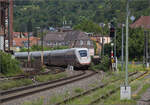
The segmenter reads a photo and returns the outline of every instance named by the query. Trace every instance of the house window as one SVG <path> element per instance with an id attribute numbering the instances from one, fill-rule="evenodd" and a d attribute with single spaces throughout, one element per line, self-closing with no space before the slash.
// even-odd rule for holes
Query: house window
<path id="1" fill-rule="evenodd" d="M 87 41 L 87 45 L 90 45 L 91 44 L 89 40 Z"/>
<path id="2" fill-rule="evenodd" d="M 55 43 L 56 47 L 58 44 L 56 41 Z"/>
<path id="3" fill-rule="evenodd" d="M 80 45 L 83 45 L 83 40 L 80 40 Z"/>
<path id="4" fill-rule="evenodd" d="M 47 41 L 47 45 L 50 45 L 50 41 Z"/>

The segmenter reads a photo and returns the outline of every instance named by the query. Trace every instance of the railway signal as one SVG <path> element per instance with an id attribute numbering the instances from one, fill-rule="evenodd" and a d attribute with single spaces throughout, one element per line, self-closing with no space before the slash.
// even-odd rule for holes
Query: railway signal
<path id="1" fill-rule="evenodd" d="M 116 28 L 112 27 L 110 29 L 110 36 L 112 39 L 115 35 L 115 29 Z"/>
<path id="2" fill-rule="evenodd" d="M 29 68 L 30 58 L 29 53 L 30 53 L 29 49 L 30 45 L 30 32 L 32 32 L 32 23 L 30 18 L 28 22 L 27 21 L 27 26 L 28 38 L 28 66 Z"/>

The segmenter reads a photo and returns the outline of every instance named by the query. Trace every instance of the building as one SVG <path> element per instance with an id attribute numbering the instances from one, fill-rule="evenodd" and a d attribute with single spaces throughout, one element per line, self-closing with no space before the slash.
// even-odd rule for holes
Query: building
<path id="1" fill-rule="evenodd" d="M 150 29 L 150 16 L 142 16 L 132 24 L 129 26 L 132 28 L 136 28 L 140 27 L 146 29 Z"/>
<path id="2" fill-rule="evenodd" d="M 71 48 L 75 48 L 73 47 L 80 48 L 88 48 L 90 53 L 90 55 L 94 56 L 94 46 L 93 42 L 88 36 L 85 32 L 77 31 L 69 31 L 71 32 L 67 32 L 65 36 L 64 41 L 67 43 L 65 44 Z"/>
<path id="3" fill-rule="evenodd" d="M 147 67 L 148 67 L 149 63 L 148 62 L 150 61 L 149 52 L 150 54 L 149 49 L 149 45 L 150 47 L 149 42 L 149 38 L 150 32 L 149 34 L 150 28 L 150 16 L 142 16 L 132 24 L 129 26 L 132 28 L 139 28 L 140 27 L 144 29 L 145 36 L 143 37 L 145 37 L 144 40 L 145 41 L 144 44 L 144 50 L 143 48 L 144 52 L 144 59 L 143 59 Z"/>
<path id="4" fill-rule="evenodd" d="M 7 50 L 9 49 L 5 47 L 8 47 L 12 46 L 13 38 L 13 0 L 8 0 L 10 1 L 6 0 L 0 0 L 0 35 L 2 39 L 0 39 L 2 41 L 3 38 L 3 42 L 1 44 L 3 43 L 4 44 L 0 46 L 3 46 L 3 50 Z M 9 44 L 4 42 L 8 42 L 9 39 L 10 45 L 11 46 L 9 46 L 7 45 Z M 8 24 L 9 25 L 9 29 L 8 26 Z M 10 36 L 7 35 L 9 34 Z M 9 20 L 9 24 L 8 23 Z M 1 47 L 0 49 L 2 49 Z"/>
<path id="5" fill-rule="evenodd" d="M 96 50 L 96 54 L 100 54 L 102 50 L 102 45 L 107 44 L 109 44 L 111 42 L 111 38 L 109 36 L 95 35 L 91 33 L 89 34 L 87 33 L 91 40 L 95 41 L 96 43 L 97 49 Z"/>
<path id="6" fill-rule="evenodd" d="M 14 38 L 13 43 L 13 47 L 14 49 L 12 50 L 19 51 L 21 47 L 22 49 L 23 47 L 26 48 L 28 48 L 28 38 Z M 40 39 L 40 38 L 35 37 L 31 37 L 29 38 L 30 42 L 30 46 L 37 45 Z"/>
<path id="7" fill-rule="evenodd" d="M 65 46 L 66 44 L 64 41 L 65 33 L 63 32 L 49 32 L 44 36 L 43 40 L 44 38 L 44 45 L 47 46 L 53 47 L 56 46 Z"/>
<path id="8" fill-rule="evenodd" d="M 16 38 L 27 38 L 28 36 L 28 32 L 13 32 L 13 37 Z M 30 36 L 32 36 L 32 32 L 30 32 Z"/>
<path id="9" fill-rule="evenodd" d="M 48 32 L 46 36 L 44 38 L 44 45 L 47 46 L 53 47 L 56 46 L 67 46 L 71 48 L 88 48 L 91 55 L 94 55 L 94 47 L 93 42 L 88 36 L 85 32 L 77 31 L 68 31 L 70 32 L 66 31 L 68 32 Z"/>

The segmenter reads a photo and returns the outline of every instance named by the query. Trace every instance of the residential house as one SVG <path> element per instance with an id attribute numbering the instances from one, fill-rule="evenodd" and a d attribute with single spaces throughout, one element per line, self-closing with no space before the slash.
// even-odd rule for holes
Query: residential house
<path id="1" fill-rule="evenodd" d="M 65 33 L 63 32 L 49 32 L 44 36 L 43 40 L 45 41 L 43 42 L 45 46 L 51 46 L 49 47 L 60 46 L 65 46 L 66 45 L 64 41 Z"/>
<path id="2" fill-rule="evenodd" d="M 15 51 L 19 51 L 20 49 L 20 48 L 24 47 L 27 48 L 28 46 L 28 38 L 14 38 L 13 41 L 13 46 Z M 30 44 L 30 46 L 37 45 L 39 40 L 41 40 L 39 38 L 35 37 L 31 37 L 29 38 Z"/>
<path id="3" fill-rule="evenodd" d="M 67 32 L 48 32 L 46 36 L 44 38 L 44 45 L 47 46 L 53 47 L 56 46 L 67 46 L 71 48 L 88 48 L 91 55 L 94 55 L 94 48 L 93 43 L 90 39 L 85 32 L 77 31 L 71 31 Z"/>
<path id="4" fill-rule="evenodd" d="M 72 48 L 72 47 L 81 48 L 88 48 L 90 53 L 90 55 L 94 56 L 94 46 L 93 42 L 88 36 L 85 32 L 77 31 L 69 31 L 71 32 L 67 32 L 65 36 L 64 41 L 66 42 L 66 46 L 67 45 Z"/>
<path id="5" fill-rule="evenodd" d="M 108 36 L 104 36 L 96 34 L 98 35 L 90 34 L 88 34 L 88 35 L 91 39 L 92 40 L 96 42 L 97 49 L 96 50 L 96 54 L 99 54 L 102 50 L 102 45 L 107 44 L 109 44 L 111 42 L 111 38 Z"/>
<path id="6" fill-rule="evenodd" d="M 139 19 L 135 21 L 133 24 L 130 25 L 131 28 L 137 28 L 140 27 L 143 28 L 146 33 L 145 35 L 146 38 L 145 38 L 145 42 L 148 40 L 149 41 L 149 31 L 150 31 L 150 16 L 141 16 Z M 149 43 L 145 43 L 145 45 L 144 45 L 144 50 L 145 50 L 145 52 L 144 55 L 145 57 L 144 58 L 146 58 L 146 59 L 144 59 L 145 60 L 145 64 L 147 61 L 150 61 L 150 57 L 147 57 L 147 54 L 149 56 L 149 53 L 150 53 L 149 50 L 148 51 L 146 51 L 147 50 L 147 47 L 146 46 L 149 46 Z M 146 40 L 146 39 L 148 39 Z M 148 32 L 148 33 L 147 33 Z M 149 48 L 148 49 L 149 49 Z"/>
<path id="7" fill-rule="evenodd" d="M 132 24 L 129 26 L 132 28 L 136 28 L 140 27 L 146 29 L 150 29 L 150 16 L 142 16 Z"/>

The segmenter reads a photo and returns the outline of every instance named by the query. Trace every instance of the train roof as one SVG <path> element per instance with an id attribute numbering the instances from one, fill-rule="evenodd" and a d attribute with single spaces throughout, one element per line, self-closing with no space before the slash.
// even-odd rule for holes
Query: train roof
<path id="1" fill-rule="evenodd" d="M 50 53 L 62 53 L 63 51 L 63 53 L 68 51 L 75 50 L 79 51 L 80 50 L 89 50 L 86 48 L 72 48 L 70 49 L 57 50 L 49 51 L 43 51 L 43 54 L 45 56 L 49 54 Z M 28 55 L 28 52 L 17 52 L 13 55 L 16 57 L 24 57 Z M 32 51 L 34 52 L 29 52 L 29 55 L 32 56 L 40 56 L 42 52 L 42 51 Z"/>

